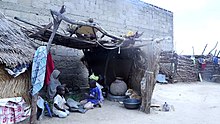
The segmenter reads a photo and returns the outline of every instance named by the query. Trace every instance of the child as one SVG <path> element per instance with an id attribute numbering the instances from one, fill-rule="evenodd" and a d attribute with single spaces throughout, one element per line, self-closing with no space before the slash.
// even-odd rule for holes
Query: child
<path id="1" fill-rule="evenodd" d="M 96 82 L 95 80 L 91 80 L 89 83 L 90 89 L 89 95 L 88 93 L 85 94 L 87 98 L 85 100 L 81 101 L 81 104 L 84 104 L 84 108 L 87 109 L 91 109 L 98 105 L 100 107 L 101 107 L 101 103 L 103 99 L 102 94 L 100 91 L 102 91 L 96 86 Z"/>
<path id="2" fill-rule="evenodd" d="M 65 108 L 68 108 L 69 110 L 70 106 L 66 103 L 66 101 L 64 97 L 65 91 L 65 87 L 61 85 L 57 86 L 56 90 L 57 90 L 56 94 L 54 98 L 53 109 L 53 113 L 58 116 L 58 117 L 63 118 L 67 117 L 69 115 L 69 111 Z"/>

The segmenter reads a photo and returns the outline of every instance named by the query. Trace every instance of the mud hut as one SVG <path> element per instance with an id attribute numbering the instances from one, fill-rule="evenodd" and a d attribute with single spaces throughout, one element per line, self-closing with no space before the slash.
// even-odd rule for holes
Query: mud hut
<path id="1" fill-rule="evenodd" d="M 32 61 L 32 57 L 34 53 L 35 50 L 31 43 L 29 38 L 22 32 L 18 26 L 6 19 L 3 14 L 0 13 L 0 92 L 0 99 L 4 98 L 19 97 L 28 98 L 28 93 L 30 82 L 30 74 L 29 70 L 25 71 L 31 63 Z M 25 73 L 18 74 L 18 71 L 21 71 Z M 24 67 L 26 68 L 21 68 Z"/>

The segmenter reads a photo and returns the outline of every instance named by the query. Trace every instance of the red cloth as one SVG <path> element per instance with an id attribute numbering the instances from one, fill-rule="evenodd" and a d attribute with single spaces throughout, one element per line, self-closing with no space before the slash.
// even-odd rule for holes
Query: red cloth
<path id="1" fill-rule="evenodd" d="M 201 66 L 201 67 L 203 71 L 206 67 L 206 63 L 203 63 Z"/>
<path id="2" fill-rule="evenodd" d="M 50 80 L 50 76 L 54 69 L 54 64 L 51 53 L 49 52 L 47 56 L 46 70 L 46 73 L 44 83 L 47 85 L 49 85 Z"/>

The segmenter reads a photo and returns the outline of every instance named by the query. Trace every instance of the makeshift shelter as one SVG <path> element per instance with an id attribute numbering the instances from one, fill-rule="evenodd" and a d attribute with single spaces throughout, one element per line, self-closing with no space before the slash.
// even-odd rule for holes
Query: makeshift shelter
<path id="1" fill-rule="evenodd" d="M 17 97 L 21 97 L 25 99 L 26 103 L 30 103 L 29 94 L 28 92 L 30 88 L 30 73 L 29 68 L 28 68 L 32 61 L 32 57 L 35 50 L 31 43 L 29 38 L 22 32 L 18 26 L 14 24 L 4 17 L 4 15 L 0 13 L 0 92 L 0 99 L 12 98 Z M 15 119 L 16 121 L 14 122 L 20 121 Z M 3 102 L 4 100 L 0 101 Z"/>
<path id="2" fill-rule="evenodd" d="M 31 25 L 36 28 L 26 31 L 29 37 L 43 41 L 48 43 L 49 47 L 51 43 L 77 49 L 83 50 L 85 57 L 84 55 L 83 61 L 91 74 L 92 72 L 100 74 L 104 77 L 104 86 L 108 87 L 115 79 L 118 76 L 122 77 L 129 87 L 139 92 L 142 97 L 142 101 L 141 110 L 149 114 L 150 110 L 151 98 L 156 80 L 155 79 L 158 72 L 159 67 L 158 63 L 160 50 L 159 43 L 162 39 L 156 41 L 153 39 L 143 40 L 137 39 L 143 34 L 138 32 L 134 33 L 129 33 L 123 36 L 116 36 L 109 33 L 104 30 L 101 26 L 97 24 L 91 19 L 87 21 L 79 21 L 67 18 L 62 14 L 65 12 L 65 8 L 63 6 L 59 12 L 51 10 L 51 12 L 54 22 L 49 24 L 45 26 L 40 26 L 32 24 L 21 19 L 17 18 L 16 19 Z M 63 33 L 57 31 L 62 20 L 70 24 L 67 32 Z M 54 27 L 51 29 L 52 25 Z M 138 43 L 140 41 L 143 43 Z"/>

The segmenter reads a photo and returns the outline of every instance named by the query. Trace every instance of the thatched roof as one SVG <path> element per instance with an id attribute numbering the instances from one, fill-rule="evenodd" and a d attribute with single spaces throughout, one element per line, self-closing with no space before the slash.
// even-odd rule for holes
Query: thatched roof
<path id="1" fill-rule="evenodd" d="M 0 13 L 0 64 L 4 64 L 8 67 L 12 68 L 18 65 L 23 64 L 27 64 L 31 63 L 33 55 L 35 51 L 34 47 L 32 47 L 30 38 L 29 38 L 21 31 L 20 27 L 19 27 L 5 18 L 3 14 Z"/>

